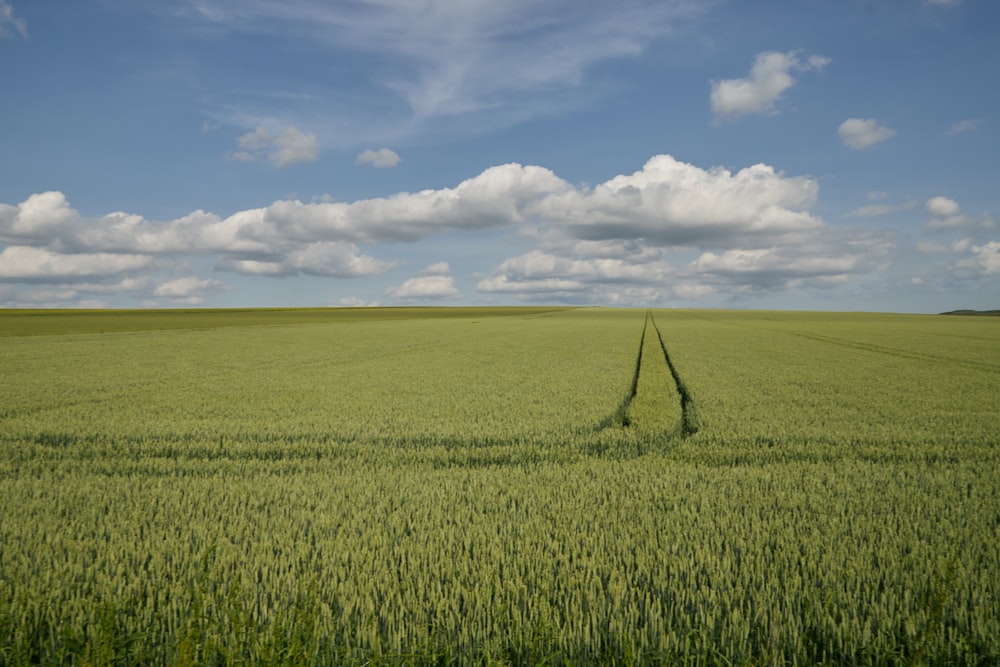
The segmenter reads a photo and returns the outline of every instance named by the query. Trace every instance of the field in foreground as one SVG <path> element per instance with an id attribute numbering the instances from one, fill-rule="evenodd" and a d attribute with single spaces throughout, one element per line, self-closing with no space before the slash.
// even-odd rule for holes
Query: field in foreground
<path id="1" fill-rule="evenodd" d="M 1000 656 L 1000 322 L 987 318 L 854 314 L 592 309 L 369 309 L 364 310 L 71 313 L 0 311 L 0 664 L 535 664 L 541 662 L 675 664 L 998 664 Z"/>

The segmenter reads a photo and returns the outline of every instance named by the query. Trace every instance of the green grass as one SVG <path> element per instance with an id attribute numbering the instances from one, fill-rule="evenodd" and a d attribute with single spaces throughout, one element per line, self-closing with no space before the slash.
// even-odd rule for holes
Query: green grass
<path id="1" fill-rule="evenodd" d="M 11 310 L 0 314 L 0 329 L 22 331 L 0 345 L 0 665 L 47 664 L 828 664 L 837 665 L 996 664 L 1000 659 L 1000 460 L 995 415 L 1000 413 L 1000 327 L 990 318 L 713 311 L 548 309 L 90 313 L 9 326 Z M 684 429 L 680 384 L 699 428 Z"/>

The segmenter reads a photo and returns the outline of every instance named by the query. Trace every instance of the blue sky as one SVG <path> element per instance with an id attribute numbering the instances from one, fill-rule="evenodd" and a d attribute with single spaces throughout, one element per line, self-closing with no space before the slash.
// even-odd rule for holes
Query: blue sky
<path id="1" fill-rule="evenodd" d="M 1000 39 L 1000 4 L 989 0 L 618 0 L 611 2 L 496 0 L 0 0 L 0 307 L 103 307 L 554 304 L 935 312 L 957 308 L 1000 309 Z"/>

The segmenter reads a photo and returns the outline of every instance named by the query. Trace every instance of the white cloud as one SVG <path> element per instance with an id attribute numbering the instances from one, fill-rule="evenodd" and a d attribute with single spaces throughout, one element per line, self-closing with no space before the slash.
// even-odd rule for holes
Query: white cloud
<path id="1" fill-rule="evenodd" d="M 451 270 L 449 264 L 446 262 L 438 262 L 427 267 L 420 272 L 420 275 L 424 276 L 443 275 L 450 274 Z"/>
<path id="2" fill-rule="evenodd" d="M 175 304 L 196 305 L 203 303 L 206 295 L 219 292 L 225 289 L 225 285 L 218 280 L 200 278 L 196 276 L 189 276 L 165 282 L 157 286 L 153 292 L 154 296 L 167 299 Z"/>
<path id="3" fill-rule="evenodd" d="M 257 239 L 278 234 L 299 239 L 339 239 L 357 242 L 392 241 L 414 241 L 427 235 L 448 230 L 470 230 L 506 226 L 523 221 L 531 202 L 570 187 L 549 170 L 540 167 L 509 164 L 490 168 L 455 187 L 411 193 L 405 192 L 383 198 L 356 201 L 352 203 L 320 203 L 306 204 L 296 201 L 276 202 L 264 210 L 260 226 L 247 235 Z"/>
<path id="4" fill-rule="evenodd" d="M 379 274 L 393 267 L 395 263 L 382 261 L 360 252 L 359 248 L 353 243 L 338 241 L 312 243 L 289 254 L 288 264 L 296 270 L 306 274 L 342 278 L 357 278 Z"/>
<path id="5" fill-rule="evenodd" d="M 6 0 L 0 0 L 0 37 L 4 37 L 8 35 L 12 29 L 21 35 L 22 39 L 28 39 L 27 23 L 19 17 L 15 16 L 13 6 Z"/>
<path id="6" fill-rule="evenodd" d="M 532 300 L 556 299 L 573 301 L 622 303 L 628 293 L 628 303 L 645 303 L 694 300 L 717 294 L 730 297 L 745 294 L 797 288 L 827 289 L 845 284 L 853 277 L 879 270 L 889 249 L 882 239 L 861 237 L 844 239 L 826 233 L 803 242 L 764 248 L 735 248 L 719 252 L 703 252 L 697 258 L 682 264 L 673 264 L 663 260 L 643 261 L 603 258 L 583 259 L 536 250 L 503 261 L 491 274 L 480 281 L 477 288 L 482 293 L 513 293 Z"/>
<path id="7" fill-rule="evenodd" d="M 982 125 L 982 121 L 977 119 L 966 119 L 956 122 L 950 126 L 946 133 L 949 136 L 961 134 L 979 129 Z"/>
<path id="8" fill-rule="evenodd" d="M 554 281 L 559 289 L 572 289 L 581 287 L 585 283 L 625 282 L 630 283 L 658 283 L 672 275 L 673 269 L 663 261 L 637 263 L 617 258 L 591 258 L 581 259 L 569 256 L 562 256 L 540 250 L 533 250 L 519 256 L 505 260 L 491 275 L 479 282 L 480 291 L 506 291 L 513 285 L 522 285 L 532 281 Z"/>
<path id="9" fill-rule="evenodd" d="M 933 6 L 946 7 L 951 7 L 958 6 L 963 0 L 925 0 L 925 5 Z"/>
<path id="10" fill-rule="evenodd" d="M 55 190 L 31 195 L 23 202 L 16 207 L 8 206 L 0 206 L 0 242 L 15 243 L 20 240 L 42 237 L 53 237 L 65 231 L 77 220 L 76 213 L 69 206 L 63 194 Z"/>
<path id="11" fill-rule="evenodd" d="M 850 273 L 856 268 L 859 258 L 851 255 L 833 256 L 801 256 L 794 250 L 771 248 L 760 249 L 738 249 L 728 250 L 720 254 L 704 253 L 692 265 L 699 272 L 733 276 L 753 274 L 760 276 L 765 274 L 778 278 L 813 276 L 833 276 Z"/>
<path id="12" fill-rule="evenodd" d="M 238 256 L 223 256 L 216 264 L 217 270 L 249 275 L 270 276 L 285 276 L 301 274 L 339 278 L 357 278 L 376 275 L 396 266 L 394 262 L 382 261 L 361 253 L 357 245 L 349 242 L 337 241 L 311 243 L 290 251 L 281 256 L 268 260 L 242 258 Z"/>
<path id="13" fill-rule="evenodd" d="M 424 268 L 417 277 L 411 278 L 396 287 L 387 289 L 386 294 L 399 299 L 439 299 L 460 296 L 459 291 L 452 276 L 450 267 L 447 262 L 438 262 Z"/>
<path id="14" fill-rule="evenodd" d="M 314 134 L 306 134 L 294 127 L 288 127 L 278 136 L 275 142 L 275 150 L 270 156 L 273 163 L 280 168 L 303 162 L 311 162 L 317 160 L 319 152 L 317 139 Z"/>
<path id="15" fill-rule="evenodd" d="M 960 215 L 961 210 L 957 202 L 949 198 L 941 196 L 937 196 L 928 200 L 925 205 L 928 212 L 935 217 L 948 217 Z"/>
<path id="16" fill-rule="evenodd" d="M 839 126 L 838 133 L 843 143 L 853 149 L 858 150 L 866 148 L 872 145 L 889 139 L 895 136 L 896 132 L 888 127 L 881 126 L 873 119 L 849 118 Z"/>
<path id="17" fill-rule="evenodd" d="M 59 275 L 75 275 L 74 283 L 88 271 L 126 271 L 149 276 L 165 270 L 176 276 L 182 258 L 214 259 L 215 270 L 258 276 L 310 275 L 343 278 L 375 276 L 399 264 L 370 255 L 363 245 L 412 242 L 446 232 L 475 232 L 506 227 L 517 231 L 536 248 L 505 260 L 479 276 L 478 290 L 483 293 L 515 294 L 522 298 L 607 303 L 638 303 L 691 298 L 699 294 L 727 295 L 793 287 L 824 287 L 878 269 L 886 241 L 854 232 L 836 233 L 810 211 L 818 195 L 818 182 L 808 177 L 789 177 L 762 163 L 734 171 L 721 168 L 704 169 L 661 154 L 650 159 L 639 171 L 614 177 L 595 186 L 573 186 L 543 167 L 510 164 L 493 167 L 452 187 L 349 202 L 278 201 L 266 207 L 239 211 L 224 219 L 202 210 L 163 223 L 121 212 L 95 217 L 82 217 L 59 192 L 36 194 L 16 206 L 0 206 L 0 242 L 34 253 L 28 262 L 8 248 L 8 274 L 13 280 L 58 282 Z M 389 292 L 399 299 L 457 296 L 458 292 L 448 263 L 440 260 Z M 175 290 L 177 299 L 200 298 L 193 290 L 213 284 L 158 278 L 145 288 L 149 298 L 171 298 L 164 291 Z M 10 269 L 44 264 L 48 258 L 49 269 Z M 203 274 L 190 279 L 211 280 Z"/>
<path id="18" fill-rule="evenodd" d="M 376 150 L 368 149 L 359 154 L 356 160 L 357 164 L 369 164 L 376 168 L 389 168 L 397 166 L 401 161 L 401 157 L 389 148 L 381 148 Z"/>
<path id="19" fill-rule="evenodd" d="M 643 239 L 648 245 L 677 246 L 726 244 L 745 238 L 768 239 L 804 232 L 821 226 L 821 221 L 808 212 L 818 193 L 818 184 L 809 178 L 787 177 L 764 164 L 757 164 L 734 173 L 723 168 L 703 169 L 677 160 L 665 154 L 651 158 L 641 170 L 630 175 L 618 176 L 593 188 L 569 188 L 540 199 L 528 208 L 541 221 L 560 224 L 571 236 L 586 240 Z"/>
<path id="20" fill-rule="evenodd" d="M 1000 274 L 1000 242 L 992 241 L 982 245 L 973 245 L 970 249 L 971 257 L 957 263 L 956 268 L 965 276 L 976 276 Z"/>
<path id="21" fill-rule="evenodd" d="M 835 231 L 809 212 L 818 194 L 818 185 L 813 179 L 786 176 L 765 165 L 755 165 L 736 172 L 718 168 L 704 169 L 664 156 L 655 156 L 637 173 L 619 176 L 592 188 L 570 188 L 539 199 L 528 208 L 536 224 L 521 227 L 539 244 L 539 248 L 505 260 L 477 284 L 481 293 L 517 294 L 522 299 L 634 304 L 679 301 L 708 297 L 723 299 L 784 289 L 828 289 L 844 287 L 855 278 L 884 270 L 892 245 L 886 237 L 847 230 Z M 681 259 L 699 249 L 699 254 L 683 261 L 668 261 L 667 256 Z"/>
<path id="22" fill-rule="evenodd" d="M 286 167 L 299 163 L 316 161 L 319 154 L 318 142 L 315 134 L 305 133 L 290 125 L 277 135 L 272 134 L 266 127 L 259 127 L 240 136 L 237 141 L 239 150 L 228 154 L 228 158 L 239 161 L 255 161 L 265 156 L 275 167 Z"/>
<path id="23" fill-rule="evenodd" d="M 747 78 L 713 81 L 710 101 L 713 114 L 717 117 L 732 117 L 752 113 L 765 113 L 773 111 L 776 104 L 783 92 L 792 87 L 796 81 L 791 72 L 806 72 L 812 70 L 821 71 L 831 60 L 814 54 L 803 61 L 797 51 L 788 53 L 766 52 L 758 54 Z"/>
<path id="24" fill-rule="evenodd" d="M 391 92 L 409 108 L 409 117 L 399 124 L 411 129 L 430 119 L 481 113 L 493 123 L 544 113 L 554 105 L 570 103 L 566 91 L 582 92 L 585 79 L 594 64 L 641 53 L 650 43 L 670 33 L 680 22 L 706 11 L 703 0 L 624 0 L 614 3 L 577 3 L 566 0 L 483 0 L 412 2 L 317 2 L 310 0 L 197 0 L 180 10 L 196 22 L 210 22 L 229 30 L 252 33 L 274 33 L 311 41 L 315 48 L 349 58 L 359 54 L 376 54 L 380 63 L 379 93 Z M 280 116 L 280 110 L 253 112 L 235 105 L 233 115 Z M 372 103 L 373 110 L 398 106 Z"/>
<path id="25" fill-rule="evenodd" d="M 115 275 L 148 267 L 152 261 L 151 257 L 140 255 L 128 255 L 104 253 L 64 254 L 50 251 L 45 249 L 25 246 L 7 246 L 0 254 L 0 280 L 55 282 L 74 277 L 90 278 Z"/>
<path id="26" fill-rule="evenodd" d="M 358 307 L 378 307 L 382 304 L 377 301 L 370 301 L 356 297 L 345 297 L 338 299 L 334 306 L 339 307 L 355 308 Z"/>
<path id="27" fill-rule="evenodd" d="M 968 216 L 962 213 L 961 208 L 955 200 L 941 196 L 937 196 L 928 200 L 925 205 L 927 212 L 933 217 L 925 226 L 925 230 L 933 232 L 949 230 L 964 230 L 970 232 L 986 232 L 996 227 L 996 222 L 990 215 Z"/>

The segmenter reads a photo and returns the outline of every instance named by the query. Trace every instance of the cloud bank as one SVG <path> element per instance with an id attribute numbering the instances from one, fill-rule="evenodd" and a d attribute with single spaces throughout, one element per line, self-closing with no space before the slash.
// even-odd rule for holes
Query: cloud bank
<path id="1" fill-rule="evenodd" d="M 834 287 L 881 269 L 893 244 L 878 234 L 835 229 L 811 212 L 820 188 L 813 178 L 786 175 L 763 163 L 733 171 L 719 167 L 706 169 L 659 154 L 634 173 L 619 175 L 594 186 L 572 185 L 544 167 L 509 164 L 492 167 L 452 187 L 346 202 L 277 201 L 266 207 L 242 210 L 224 218 L 201 210 L 170 221 L 150 221 L 138 215 L 117 212 L 95 217 L 82 217 L 58 191 L 35 194 L 16 206 L 0 204 L 0 281 L 7 284 L 51 283 L 76 289 L 74 282 L 100 286 L 94 291 L 140 293 L 149 298 L 191 303 L 231 288 L 212 274 L 191 275 L 190 262 L 214 267 L 214 273 L 272 278 L 300 275 L 340 279 L 373 278 L 403 265 L 392 254 L 392 244 L 416 243 L 440 234 L 463 234 L 473 245 L 479 235 L 504 229 L 535 248 L 480 267 L 476 290 L 485 297 L 592 303 L 646 303 L 694 300 L 713 295 L 731 298 L 786 289 Z M 442 260 L 384 292 L 401 300 L 451 298 L 462 294 L 448 262 Z M 937 198 L 928 203 L 928 212 L 948 220 L 951 200 Z"/>

